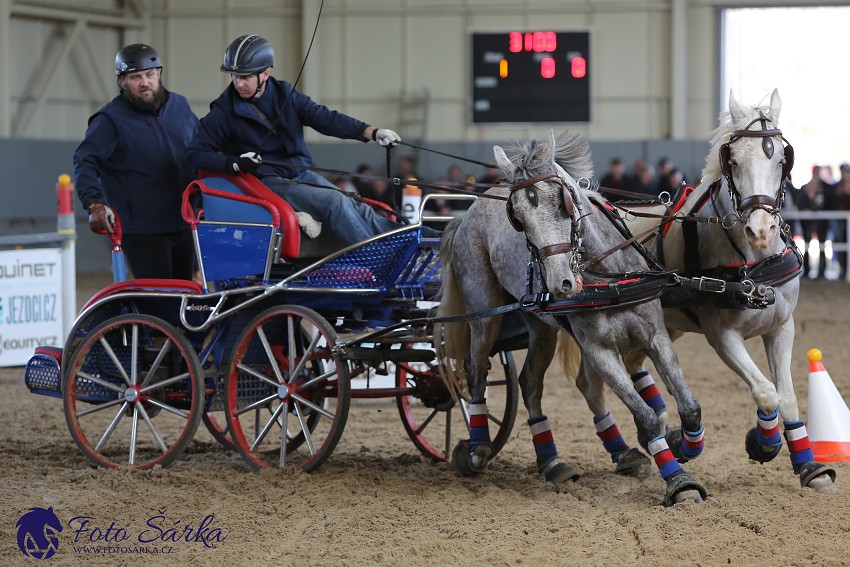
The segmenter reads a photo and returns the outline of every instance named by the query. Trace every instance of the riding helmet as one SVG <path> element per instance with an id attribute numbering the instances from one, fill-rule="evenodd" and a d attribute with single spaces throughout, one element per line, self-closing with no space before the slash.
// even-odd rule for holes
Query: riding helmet
<path id="1" fill-rule="evenodd" d="M 258 35 L 245 35 L 237 38 L 227 47 L 220 70 L 228 73 L 244 75 L 259 73 L 274 66 L 274 51 L 270 43 L 264 38 Z"/>
<path id="2" fill-rule="evenodd" d="M 162 62 L 157 52 L 151 47 L 145 44 L 128 44 L 117 53 L 115 60 L 115 74 L 119 76 L 126 73 L 162 67 Z"/>

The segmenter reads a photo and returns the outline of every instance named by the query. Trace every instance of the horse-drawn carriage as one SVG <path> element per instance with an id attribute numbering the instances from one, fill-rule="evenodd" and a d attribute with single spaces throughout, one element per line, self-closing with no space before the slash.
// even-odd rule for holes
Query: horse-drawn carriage
<path id="1" fill-rule="evenodd" d="M 189 185 L 184 194 L 183 214 L 193 231 L 201 281 L 165 280 L 116 281 L 95 294 L 83 307 L 62 349 L 39 348 L 26 367 L 26 383 L 33 393 L 62 397 L 68 430 L 84 455 L 96 466 L 148 468 L 173 462 L 192 439 L 201 422 L 223 446 L 237 449 L 252 468 L 295 466 L 308 472 L 319 466 L 334 449 L 345 427 L 351 398 L 395 397 L 405 431 L 421 453 L 436 460 L 449 460 L 453 446 L 466 435 L 469 418 L 465 399 L 454 400 L 436 370 L 429 313 L 440 285 L 439 238 L 422 238 L 422 224 L 411 224 L 344 248 L 302 250 L 298 221 L 291 207 L 252 176 L 205 176 Z M 501 345 L 494 353 L 505 373 L 488 384 L 495 400 L 502 400 L 490 418 L 499 430 L 497 444 L 506 442 L 517 409 L 517 383 L 511 354 Z M 120 250 L 120 219 L 111 236 L 115 250 Z M 376 378 L 393 373 L 395 381 L 389 385 Z"/>
<path id="2" fill-rule="evenodd" d="M 626 444 L 604 403 L 602 384 L 612 389 L 633 414 L 641 447 L 649 452 L 667 485 L 664 502 L 701 501 L 707 492 L 680 467 L 703 452 L 704 432 L 700 407 L 689 391 L 671 341 L 685 332 L 703 332 L 723 360 L 749 384 L 758 408 L 756 422 L 744 441 L 748 457 L 761 463 L 775 459 L 781 448 L 780 413 L 793 468 L 802 486 L 832 492 L 835 470 L 814 460 L 793 392 L 789 359 L 801 259 L 779 215 L 794 154 L 776 126 L 781 103 L 775 91 L 769 108 L 743 108 L 733 98 L 713 137 L 704 182 L 680 199 L 647 209 L 620 207 L 623 217 L 582 179 L 593 176 L 588 144 L 574 134 L 521 144 L 511 158 L 498 146 L 495 156 L 509 184 L 492 191 L 438 239 L 423 238 L 419 222 L 315 258 L 301 257 L 297 221 L 287 204 L 249 176 L 202 178 L 186 189 L 183 212 L 194 231 L 202 282 L 140 280 L 116 283 L 99 292 L 83 308 L 62 351 L 40 350 L 28 364 L 27 383 L 33 391 L 62 397 L 70 434 L 94 465 L 147 467 L 171 462 L 187 446 L 201 420 L 220 443 L 237 449 L 253 468 L 295 466 L 308 472 L 321 464 L 340 440 L 352 397 L 395 397 L 408 435 L 424 455 L 453 462 L 463 474 L 479 474 L 508 438 L 515 420 L 519 385 L 526 406 L 540 473 L 554 483 L 577 478 L 577 470 L 560 460 L 541 402 L 543 376 L 554 355 L 558 329 L 571 331 L 582 350 L 578 364 L 562 357 L 588 404 L 599 437 L 619 473 L 632 474 L 650 460 Z M 665 407 L 642 361 L 648 357 L 677 403 L 681 428 L 667 428 Z M 744 339 L 762 336 L 771 362 L 771 381 L 760 373 L 743 346 Z M 499 330 L 504 313 L 515 312 L 523 318 L 522 341 Z M 371 388 L 372 376 L 389 373 L 394 366 L 395 387 Z M 509 350 L 528 345 L 523 370 L 517 375 Z M 503 377 L 487 370 L 496 354 L 504 370 Z M 434 336 L 445 337 L 446 353 L 429 346 Z M 680 304 L 662 311 L 662 294 Z M 640 244 L 654 238 L 656 258 Z M 365 389 L 352 388 L 352 379 L 364 377 Z M 440 289 L 439 318 L 431 312 Z M 640 218 L 650 218 L 648 231 L 637 225 Z M 674 238 L 663 228 L 675 222 Z M 451 324 L 435 331 L 435 322 Z"/>

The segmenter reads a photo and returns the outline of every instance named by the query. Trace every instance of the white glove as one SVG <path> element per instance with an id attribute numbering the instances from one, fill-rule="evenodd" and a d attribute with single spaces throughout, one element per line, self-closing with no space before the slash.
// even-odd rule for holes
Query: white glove
<path id="1" fill-rule="evenodd" d="M 383 147 L 394 146 L 401 141 L 400 137 L 395 131 L 388 129 L 377 129 L 373 135 L 375 140 Z"/>
<path id="2" fill-rule="evenodd" d="M 255 152 L 246 152 L 236 158 L 232 164 L 232 166 L 234 173 L 254 173 L 258 168 L 262 162 L 261 156 Z"/>
<path id="3" fill-rule="evenodd" d="M 314 219 L 309 213 L 303 212 L 296 212 L 296 216 L 300 227 L 309 238 L 313 239 L 319 236 L 322 228 L 322 224 Z"/>
<path id="4" fill-rule="evenodd" d="M 114 212 L 110 207 L 106 206 L 105 209 L 105 215 L 107 223 L 107 229 L 108 233 L 112 234 L 114 232 L 114 228 L 116 220 L 116 216 Z"/>

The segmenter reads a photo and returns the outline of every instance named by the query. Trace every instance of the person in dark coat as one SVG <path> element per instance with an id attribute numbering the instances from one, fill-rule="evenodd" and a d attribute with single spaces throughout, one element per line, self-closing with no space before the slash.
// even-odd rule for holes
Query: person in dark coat
<path id="1" fill-rule="evenodd" d="M 122 227 L 124 253 L 134 277 L 192 279 L 194 272 L 194 247 L 190 229 L 181 216 L 182 192 L 195 176 L 185 163 L 185 149 L 197 130 L 198 120 L 183 96 L 165 89 L 161 81 L 162 63 L 156 51 L 146 44 L 131 44 L 120 50 L 115 58 L 115 71 L 120 94 L 89 118 L 86 134 L 73 156 L 77 197 L 89 213 L 90 229 L 111 232 L 116 214 Z"/>
<path id="2" fill-rule="evenodd" d="M 385 148 L 401 141 L 398 134 L 388 129 L 379 129 L 313 101 L 310 97 L 294 89 L 290 83 L 272 77 L 270 69 L 274 66 L 274 52 L 270 43 L 259 35 L 246 35 L 236 39 L 227 47 L 220 70 L 231 75 L 231 83 L 210 106 L 210 112 L 202 119 L 197 134 L 189 146 L 187 156 L 191 165 L 199 170 L 232 174 L 253 173 L 267 186 L 286 200 L 297 211 L 303 211 L 325 224 L 346 246 L 402 225 L 378 214 L 370 207 L 343 194 L 328 180 L 307 168 L 313 163 L 304 138 L 304 126 L 310 127 L 324 135 L 364 142 L 375 141 Z"/>

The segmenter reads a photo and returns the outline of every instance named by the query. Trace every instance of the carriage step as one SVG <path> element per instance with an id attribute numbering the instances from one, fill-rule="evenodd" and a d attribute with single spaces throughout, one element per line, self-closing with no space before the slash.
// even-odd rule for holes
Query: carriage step
<path id="1" fill-rule="evenodd" d="M 60 366 L 62 355 L 62 349 L 57 347 L 38 347 L 33 356 L 27 363 L 25 371 L 25 383 L 32 393 L 57 397 L 61 397 Z"/>
<path id="2" fill-rule="evenodd" d="M 430 349 L 406 349 L 372 348 L 352 346 L 348 348 L 346 352 L 346 357 L 351 360 L 359 360 L 378 363 L 383 362 L 402 362 L 425 363 L 432 362 L 436 357 L 435 352 Z"/>

